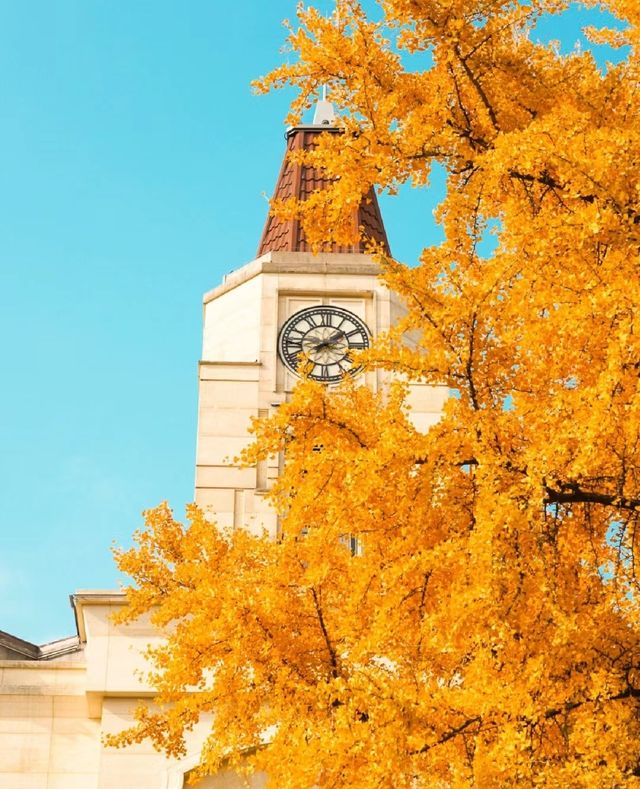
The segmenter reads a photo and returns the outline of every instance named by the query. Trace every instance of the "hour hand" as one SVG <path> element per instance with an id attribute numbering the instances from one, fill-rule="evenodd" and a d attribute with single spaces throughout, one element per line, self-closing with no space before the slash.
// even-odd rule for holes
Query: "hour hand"
<path id="1" fill-rule="evenodd" d="M 315 346 L 315 350 L 321 350 L 330 348 L 336 341 L 340 335 L 323 340 L 319 344 Z"/>
<path id="2" fill-rule="evenodd" d="M 337 331 L 329 337 L 324 339 L 317 345 L 315 347 L 316 350 L 320 350 L 329 347 L 333 345 L 337 342 L 344 336 L 342 331 Z"/>
<path id="3" fill-rule="evenodd" d="M 341 339 L 344 335 L 342 331 L 336 331 L 333 335 L 326 340 L 325 339 L 325 344 L 327 345 L 331 345 L 335 343 Z"/>
<path id="4" fill-rule="evenodd" d="M 318 350 L 326 346 L 327 342 L 326 338 L 319 336 L 309 337 L 310 345 L 313 350 Z"/>

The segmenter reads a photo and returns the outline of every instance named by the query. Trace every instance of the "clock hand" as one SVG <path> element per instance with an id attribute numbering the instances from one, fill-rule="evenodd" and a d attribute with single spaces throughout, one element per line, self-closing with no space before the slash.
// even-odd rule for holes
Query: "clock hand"
<path id="1" fill-rule="evenodd" d="M 332 345 L 333 345 L 344 336 L 343 332 L 337 331 L 330 337 L 324 340 L 313 348 L 316 350 L 319 350 L 323 348 L 327 348 Z"/>
<path id="2" fill-rule="evenodd" d="M 325 341 L 328 344 L 333 344 L 339 340 L 343 337 L 344 337 L 344 333 L 341 331 L 336 331 L 332 336 Z"/>

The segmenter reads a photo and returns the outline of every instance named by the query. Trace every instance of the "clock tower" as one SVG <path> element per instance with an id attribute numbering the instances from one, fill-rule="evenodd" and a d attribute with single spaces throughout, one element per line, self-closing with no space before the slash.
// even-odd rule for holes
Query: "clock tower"
<path id="1" fill-rule="evenodd" d="M 232 460 L 252 440 L 247 431 L 252 417 L 267 416 L 288 398 L 298 378 L 298 366 L 303 358 L 310 375 L 330 386 L 346 372 L 361 377 L 373 390 L 382 387 L 389 374 L 382 371 L 361 372 L 352 368 L 349 350 L 363 348 L 381 332 L 387 331 L 405 311 L 400 299 L 379 280 L 379 267 L 364 251 L 361 243 L 348 247 L 335 246 L 313 255 L 298 221 L 268 216 L 255 260 L 225 276 L 223 282 L 204 296 L 203 356 L 199 366 L 199 402 L 195 500 L 222 528 L 245 527 L 277 533 L 277 518 L 264 496 L 279 472 L 280 458 L 262 462 L 252 468 L 239 468 Z M 315 169 L 290 160 L 289 153 L 310 148 L 320 133 L 338 133 L 331 103 L 319 101 L 313 123 L 288 129 L 287 146 L 274 194 L 277 199 L 296 197 L 302 200 L 312 192 L 326 187 L 328 181 Z M 418 429 L 424 429 L 438 420 L 447 389 L 412 383 L 410 394 L 411 415 Z M 373 189 L 354 214 L 354 224 L 389 250 L 387 236 Z"/>

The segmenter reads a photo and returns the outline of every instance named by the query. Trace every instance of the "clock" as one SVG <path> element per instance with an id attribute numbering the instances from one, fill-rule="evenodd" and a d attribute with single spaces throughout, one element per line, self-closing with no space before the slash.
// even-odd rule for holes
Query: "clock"
<path id="1" fill-rule="evenodd" d="M 281 359 L 288 369 L 297 374 L 308 368 L 309 378 L 325 383 L 336 383 L 347 373 L 354 375 L 361 367 L 354 367 L 351 355 L 352 351 L 367 349 L 370 343 L 370 333 L 365 323 L 358 317 L 346 309 L 333 306 L 314 306 L 300 310 L 290 317 L 281 328 L 278 339 L 278 352 Z"/>

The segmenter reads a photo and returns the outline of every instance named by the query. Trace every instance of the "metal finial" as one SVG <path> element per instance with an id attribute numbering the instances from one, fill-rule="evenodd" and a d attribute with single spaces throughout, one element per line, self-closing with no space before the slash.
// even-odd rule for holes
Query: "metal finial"
<path id="1" fill-rule="evenodd" d="M 333 103 L 327 100 L 327 90 L 326 85 L 322 85 L 322 98 L 317 102 L 313 119 L 313 125 L 335 126 L 336 117 Z"/>

